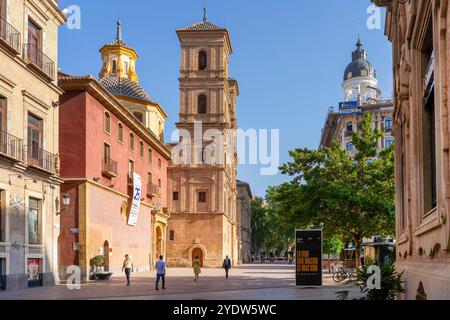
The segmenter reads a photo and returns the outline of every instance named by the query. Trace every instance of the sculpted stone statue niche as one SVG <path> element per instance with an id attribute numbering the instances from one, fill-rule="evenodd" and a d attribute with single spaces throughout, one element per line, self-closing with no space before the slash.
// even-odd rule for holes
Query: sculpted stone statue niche
<path id="1" fill-rule="evenodd" d="M 410 55 L 410 51 L 407 43 L 404 43 L 401 48 L 401 56 L 399 70 L 399 76 L 397 82 L 397 92 L 400 99 L 401 100 L 407 99 L 409 95 L 409 88 L 410 78 L 411 66 L 410 62 L 411 60 Z"/>

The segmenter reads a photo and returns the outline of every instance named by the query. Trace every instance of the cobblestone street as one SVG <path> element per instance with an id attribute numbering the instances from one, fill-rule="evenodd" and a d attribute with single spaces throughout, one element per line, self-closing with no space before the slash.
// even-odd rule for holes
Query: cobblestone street
<path id="1" fill-rule="evenodd" d="M 0 293 L 0 300 L 13 299 L 44 299 L 48 300 L 79 299 L 150 300 L 267 300 L 336 300 L 336 292 L 342 290 L 350 290 L 349 300 L 359 297 L 359 288 L 335 284 L 332 280 L 330 275 L 324 275 L 324 285 L 320 288 L 296 288 L 295 282 L 294 266 L 285 264 L 276 263 L 270 264 L 252 264 L 244 265 L 234 268 L 230 272 L 230 278 L 226 280 L 222 269 L 203 269 L 199 281 L 194 283 L 192 269 L 167 269 L 166 290 L 155 291 L 155 272 L 132 274 L 132 286 L 127 288 L 124 276 L 116 275 L 106 282 L 89 282 L 82 285 L 80 290 L 70 290 L 63 284 L 50 287 L 36 288 L 17 291 Z"/>

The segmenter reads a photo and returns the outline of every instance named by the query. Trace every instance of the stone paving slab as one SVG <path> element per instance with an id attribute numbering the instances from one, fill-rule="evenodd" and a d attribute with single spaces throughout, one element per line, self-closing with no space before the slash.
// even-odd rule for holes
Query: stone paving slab
<path id="1" fill-rule="evenodd" d="M 203 269 L 198 282 L 194 282 L 192 269 L 167 269 L 166 290 L 155 291 L 155 272 L 136 273 L 132 275 L 131 287 L 127 287 L 124 275 L 114 275 L 109 281 L 99 282 L 89 282 L 82 284 L 80 290 L 70 290 L 63 284 L 48 287 L 27 289 L 18 291 L 6 292 L 0 292 L 0 300 L 65 300 L 96 299 L 119 300 L 251 300 L 336 300 L 336 291 L 347 290 L 351 291 L 350 298 L 359 298 L 359 288 L 343 285 L 338 285 L 333 282 L 330 275 L 324 275 L 324 286 L 320 288 L 296 288 L 295 282 L 294 266 L 285 264 L 262 264 L 258 263 L 240 266 L 232 269 L 230 273 L 230 278 L 226 281 L 223 269 Z"/>

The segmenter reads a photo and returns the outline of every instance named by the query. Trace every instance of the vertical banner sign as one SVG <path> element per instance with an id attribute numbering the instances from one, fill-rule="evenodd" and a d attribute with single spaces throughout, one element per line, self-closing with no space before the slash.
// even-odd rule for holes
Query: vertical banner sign
<path id="1" fill-rule="evenodd" d="M 139 212 L 141 198 L 142 194 L 141 189 L 141 177 L 138 173 L 133 173 L 133 197 L 130 212 L 128 221 L 128 225 L 132 226 L 136 226 Z"/>
<path id="2" fill-rule="evenodd" d="M 322 230 L 296 230 L 296 286 L 322 286 Z"/>

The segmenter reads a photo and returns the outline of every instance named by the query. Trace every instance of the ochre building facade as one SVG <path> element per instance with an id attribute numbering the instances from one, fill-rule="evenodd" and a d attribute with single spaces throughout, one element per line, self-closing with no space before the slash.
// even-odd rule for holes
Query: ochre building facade
<path id="1" fill-rule="evenodd" d="M 404 3 L 400 1 L 373 1 L 377 4 L 387 8 L 386 27 L 385 31 L 393 47 L 394 83 L 394 134 L 396 138 L 395 156 L 396 162 L 396 205 L 397 269 L 404 272 L 406 294 L 402 295 L 405 299 L 450 299 L 450 161 L 449 153 L 450 147 L 449 104 L 448 99 L 449 93 L 450 19 L 448 1 L 418 0 Z"/>
<path id="2" fill-rule="evenodd" d="M 168 170 L 169 200 L 169 209 L 171 216 L 169 223 L 168 253 L 167 262 L 169 266 L 184 267 L 191 267 L 193 258 L 198 256 L 205 267 L 220 267 L 227 254 L 235 265 L 237 263 L 239 246 L 237 237 L 238 231 L 236 207 L 237 194 L 236 187 L 236 129 L 237 125 L 236 114 L 236 98 L 239 93 L 237 81 L 229 78 L 229 58 L 232 53 L 232 48 L 228 31 L 212 24 L 205 17 L 203 21 L 177 31 L 181 46 L 180 87 L 180 118 L 176 125 L 180 132 L 180 144 L 172 147 L 172 161 Z M 205 154 L 206 148 L 215 139 L 224 143 L 210 153 L 215 160 L 207 162 Z M 177 150 L 182 142 L 185 147 L 182 156 Z M 179 163 L 173 161 L 179 156 L 187 159 Z M 212 137 L 207 134 L 210 129 L 215 130 L 216 136 Z"/>

